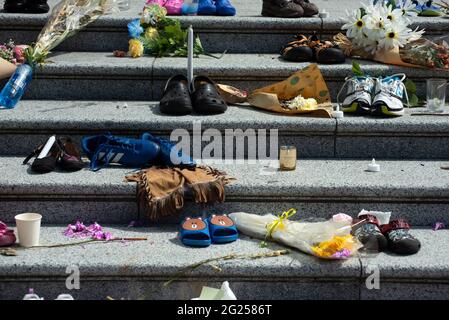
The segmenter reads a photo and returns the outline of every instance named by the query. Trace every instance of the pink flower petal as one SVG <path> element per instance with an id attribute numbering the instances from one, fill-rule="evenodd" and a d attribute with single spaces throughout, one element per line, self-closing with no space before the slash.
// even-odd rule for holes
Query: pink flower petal
<path id="1" fill-rule="evenodd" d="M 441 222 L 436 222 L 433 226 L 433 231 L 437 231 L 443 229 L 445 229 L 445 224 Z"/>

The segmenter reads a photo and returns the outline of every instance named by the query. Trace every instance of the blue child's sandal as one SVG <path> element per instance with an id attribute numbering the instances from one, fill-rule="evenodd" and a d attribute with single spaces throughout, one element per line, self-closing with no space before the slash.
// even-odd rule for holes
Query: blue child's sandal
<path id="1" fill-rule="evenodd" d="M 227 243 L 236 241 L 238 237 L 238 232 L 236 227 L 232 219 L 225 215 L 214 215 L 208 219 L 209 225 L 210 234 L 213 243 Z"/>
<path id="2" fill-rule="evenodd" d="M 200 218 L 186 218 L 183 222 L 181 226 L 180 234 L 180 238 L 183 244 L 187 246 L 198 247 L 208 247 L 211 243 L 211 238 L 210 236 L 208 222 L 204 221 Z"/>

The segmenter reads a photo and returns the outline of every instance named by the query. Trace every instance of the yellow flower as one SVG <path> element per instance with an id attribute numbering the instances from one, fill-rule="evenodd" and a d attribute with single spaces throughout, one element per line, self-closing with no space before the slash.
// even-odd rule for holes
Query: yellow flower
<path id="1" fill-rule="evenodd" d="M 157 29 L 153 27 L 150 27 L 146 29 L 145 34 L 145 38 L 150 39 L 148 40 L 153 40 L 159 36 L 158 31 Z"/>
<path id="2" fill-rule="evenodd" d="M 129 40 L 129 50 L 128 54 L 132 56 L 133 58 L 137 58 L 142 56 L 144 52 L 144 48 L 142 42 L 137 39 L 133 39 Z"/>
<path id="3" fill-rule="evenodd" d="M 318 109 L 318 105 L 316 100 L 312 98 L 307 99 L 299 95 L 292 100 L 288 102 L 287 101 L 287 106 L 289 109 L 308 110 L 314 110 Z"/>
<path id="4" fill-rule="evenodd" d="M 319 257 L 326 258 L 330 258 L 336 253 L 344 249 L 346 249 L 352 252 L 354 245 L 354 240 L 352 235 L 347 235 L 345 236 L 334 236 L 331 240 L 322 242 L 315 246 L 311 248 L 314 253 Z"/>

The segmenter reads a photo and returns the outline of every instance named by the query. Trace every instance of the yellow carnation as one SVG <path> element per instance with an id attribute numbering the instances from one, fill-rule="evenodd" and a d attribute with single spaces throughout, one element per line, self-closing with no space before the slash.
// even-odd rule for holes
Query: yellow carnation
<path id="1" fill-rule="evenodd" d="M 132 56 L 133 58 L 137 58 L 142 56 L 144 52 L 144 48 L 142 42 L 137 39 L 133 39 L 129 40 L 129 50 L 128 54 Z"/>
<path id="2" fill-rule="evenodd" d="M 312 98 L 307 99 L 299 95 L 292 100 L 287 102 L 287 106 L 289 109 L 308 110 L 314 110 L 318 109 L 318 105 L 316 100 Z"/>
<path id="3" fill-rule="evenodd" d="M 158 37 L 158 31 L 157 29 L 153 27 L 150 27 L 146 29 L 145 34 L 145 38 L 152 40 Z"/>

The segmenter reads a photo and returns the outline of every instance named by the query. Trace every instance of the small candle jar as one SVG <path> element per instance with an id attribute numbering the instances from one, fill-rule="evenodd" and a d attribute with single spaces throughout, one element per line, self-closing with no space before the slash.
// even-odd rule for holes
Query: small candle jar
<path id="1" fill-rule="evenodd" d="M 295 170 L 296 168 L 297 151 L 295 146 L 281 146 L 280 151 L 279 157 L 280 165 L 280 170 L 283 171 L 288 171 Z"/>

